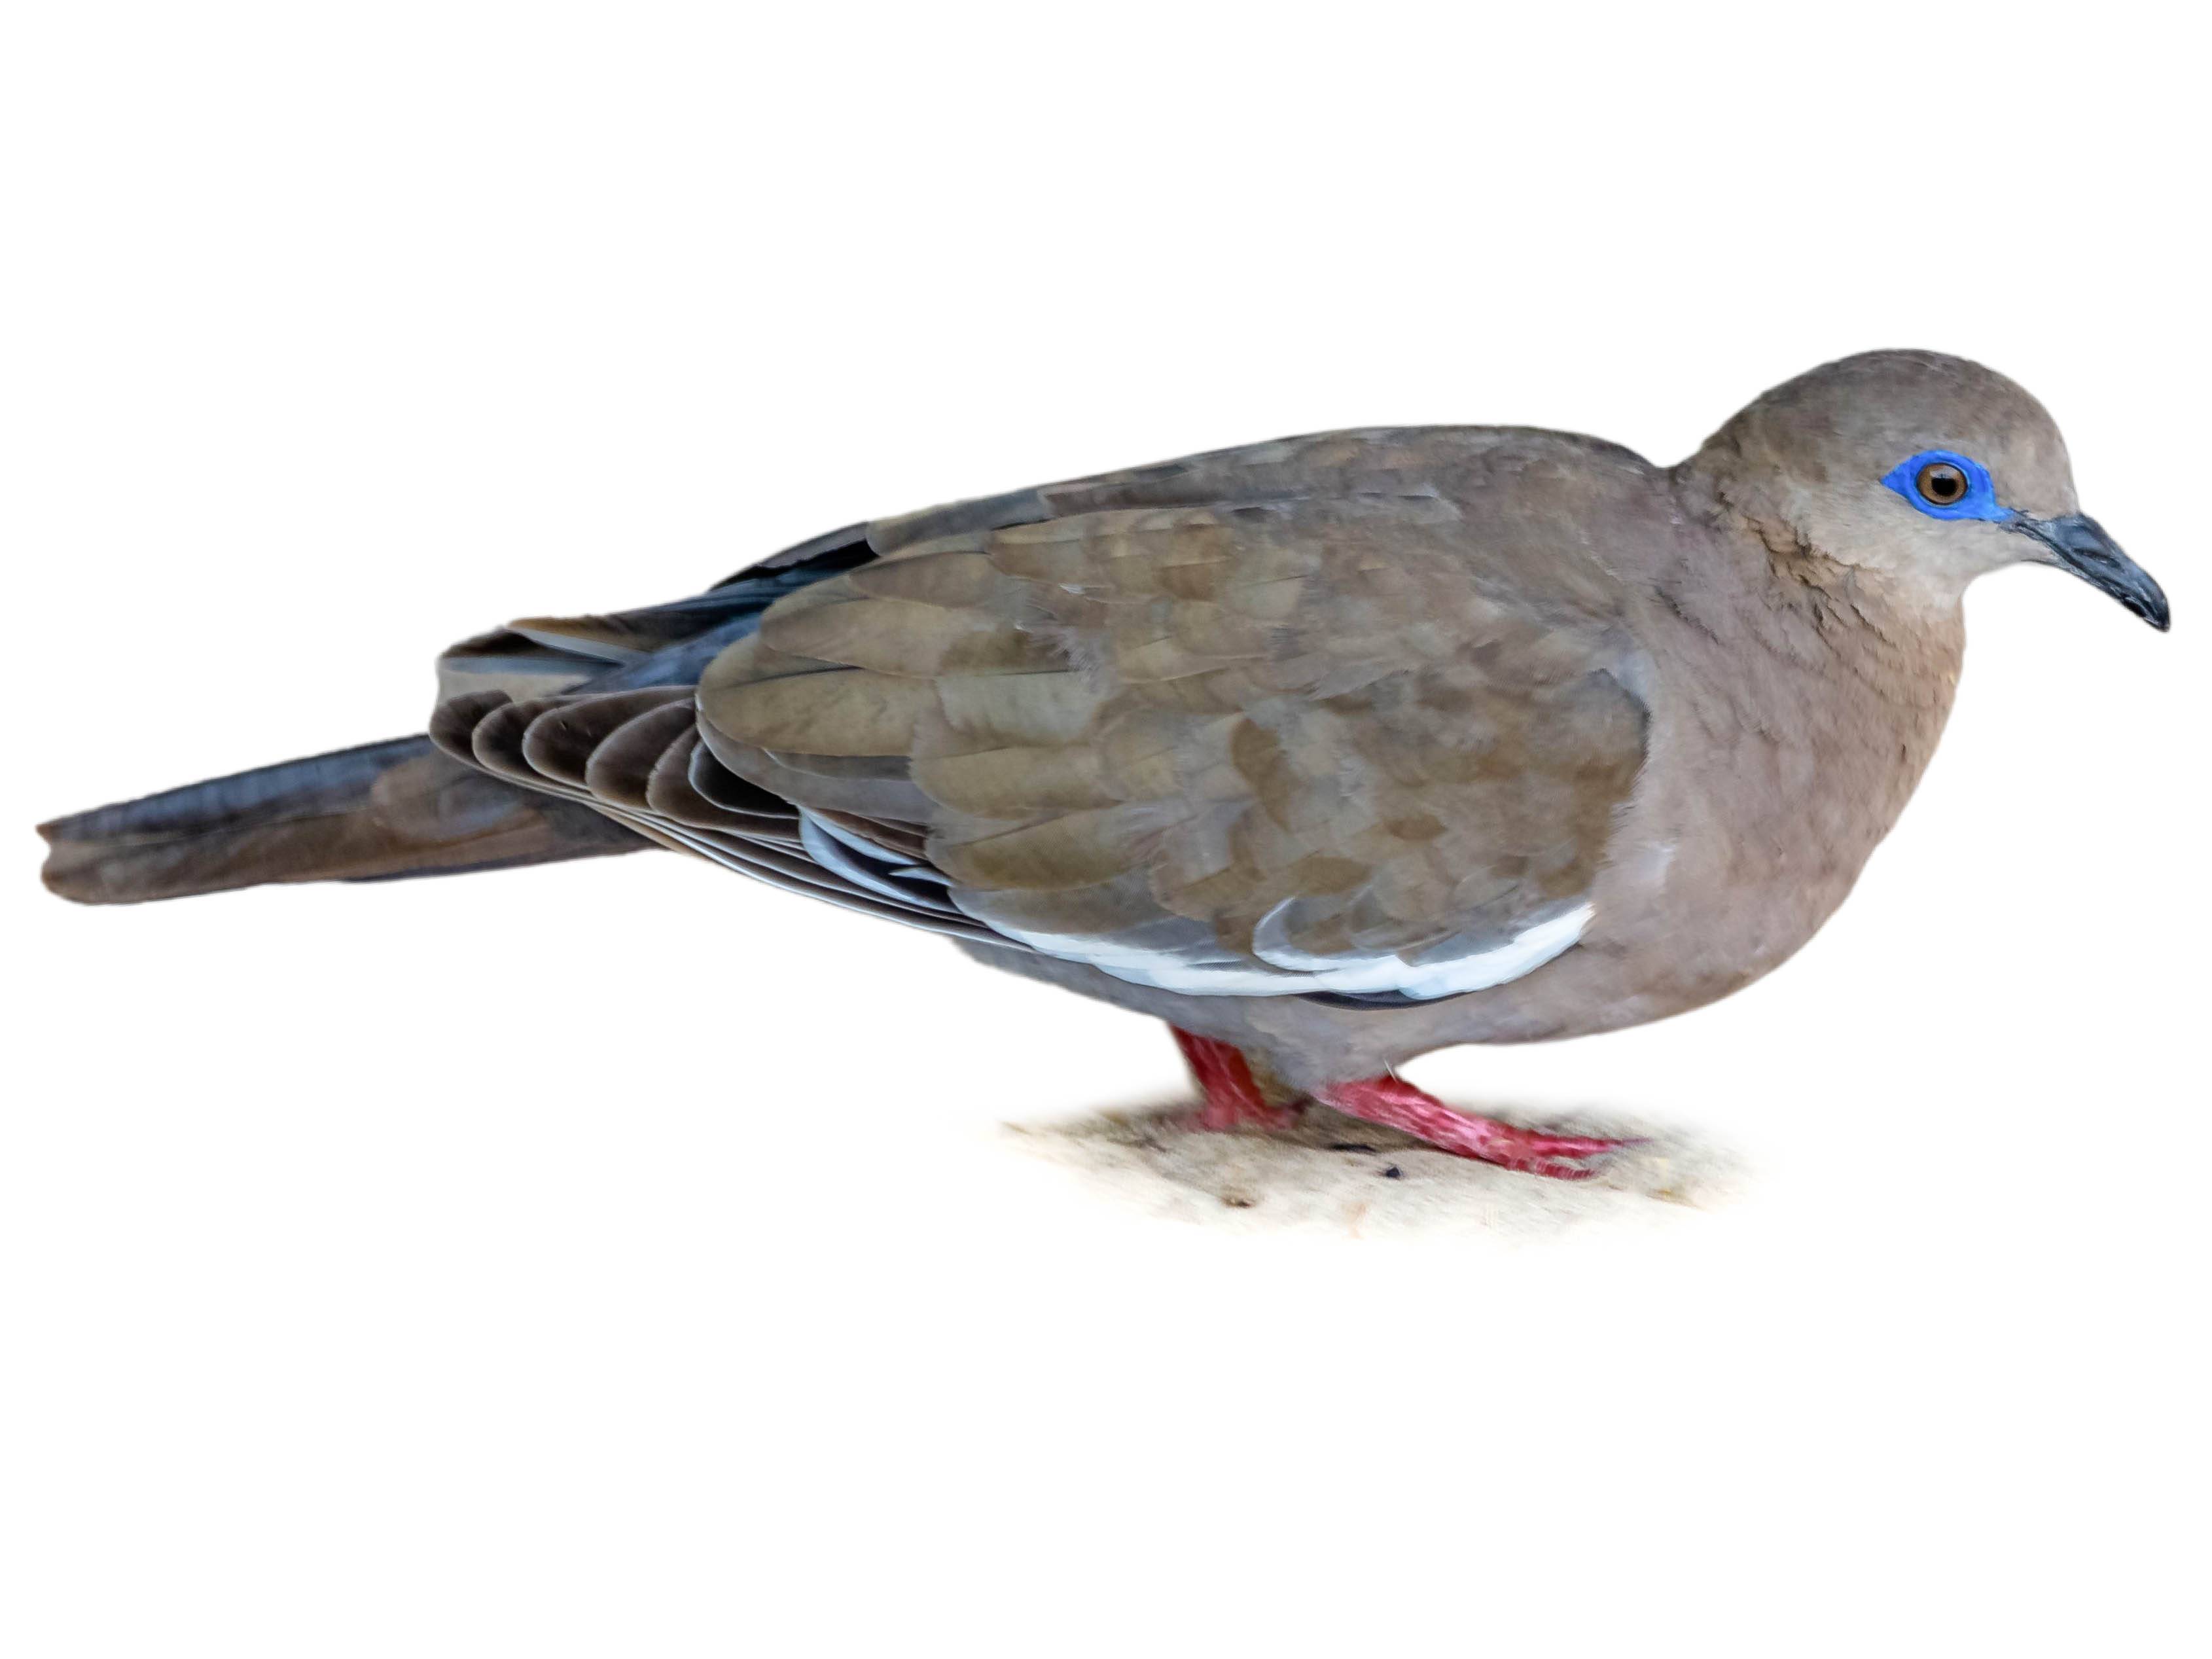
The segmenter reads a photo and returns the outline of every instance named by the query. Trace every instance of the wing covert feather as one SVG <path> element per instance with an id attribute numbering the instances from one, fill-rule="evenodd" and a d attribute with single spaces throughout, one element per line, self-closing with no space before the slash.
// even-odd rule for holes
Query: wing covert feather
<path id="1" fill-rule="evenodd" d="M 507 780 L 584 801 L 645 835 L 787 888 L 915 925 L 1086 962 L 1120 977 L 1197 994 L 1443 996 L 1516 977 L 1571 945 L 1591 917 L 1591 890 L 1645 755 L 1644 666 L 1622 622 L 1623 600 L 1575 505 L 1591 491 L 1644 489 L 1653 470 L 1623 450 L 1551 434 L 1468 428 L 1381 428 L 1285 440 L 884 519 L 817 538 L 678 605 L 602 617 L 532 619 L 455 647 L 432 736 L 450 754 Z"/>
<path id="2" fill-rule="evenodd" d="M 1194 981 L 1227 971 L 1237 991 L 1297 991 L 1301 978 L 1385 957 L 1407 974 L 1501 951 L 1583 907 L 1643 759 L 1645 716 L 1602 586 L 1580 568 L 1553 581 L 1534 556 L 1493 567 L 1472 554 L 1461 507 L 1433 494 L 1404 491 L 1344 498 L 1122 507 L 911 542 L 769 611 L 757 641 L 730 647 L 702 674 L 698 697 L 702 742 L 731 769 L 804 805 L 839 806 L 832 760 L 881 762 L 875 782 L 912 792 L 903 808 L 963 912 L 1042 948 L 1137 977 L 1190 965 Z"/>

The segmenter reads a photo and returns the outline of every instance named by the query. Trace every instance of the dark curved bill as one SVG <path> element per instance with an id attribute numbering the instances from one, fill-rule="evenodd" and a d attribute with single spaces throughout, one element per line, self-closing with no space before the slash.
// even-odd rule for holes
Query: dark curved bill
<path id="1" fill-rule="evenodd" d="M 2043 543 L 2055 556 L 2053 561 L 2119 601 L 2127 609 L 2162 632 L 2170 629 L 2170 605 L 2160 585 L 2143 568 L 2134 562 L 2094 519 L 2078 514 L 2045 520 L 2022 515 L 2011 520 L 2008 527 Z"/>

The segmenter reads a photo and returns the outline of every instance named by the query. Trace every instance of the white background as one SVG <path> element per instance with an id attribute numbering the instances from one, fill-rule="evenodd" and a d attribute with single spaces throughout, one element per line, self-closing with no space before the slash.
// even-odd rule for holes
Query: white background
<path id="1" fill-rule="evenodd" d="M 20 9 L 0 44 L 8 650 L 6 1118 L 0 1151 L 0 1646 L 12 1656 L 1351 1652 L 2203 1651 L 2204 1544 L 2206 418 L 2201 58 L 2119 7 L 1965 12 L 1420 8 L 85 4 Z M 996 1127 L 1171 1097 L 1180 1073 L 1159 1028 L 974 967 L 941 945 L 659 856 L 445 883 L 267 890 L 163 907 L 84 912 L 38 890 L 35 818 L 420 723 L 438 647 L 501 618 L 672 598 L 811 532 L 865 515 L 1284 433 L 1372 422 L 1518 422 L 1594 431 L 1671 461 L 1765 386 L 1845 351 L 1907 343 L 1983 358 L 2035 390 L 2069 433 L 2084 501 L 2168 586 L 2180 623 L 2162 640 L 2081 583 L 2021 570 L 1972 594 L 1970 667 L 1943 752 L 1849 906 L 1798 961 L 1727 1004 L 1661 1027 L 1552 1048 L 1437 1055 L 1414 1075 L 1453 1097 L 1624 1109 L 1733 1144 L 1759 1170 L 1749 1201 L 1658 1240 L 1600 1233 L 1524 1250 L 1230 1236 L 1126 1210 L 1006 1147 Z"/>

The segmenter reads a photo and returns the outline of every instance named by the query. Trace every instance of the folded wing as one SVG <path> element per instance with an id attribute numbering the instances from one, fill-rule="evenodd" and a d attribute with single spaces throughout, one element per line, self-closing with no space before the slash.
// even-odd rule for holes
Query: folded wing
<path id="1" fill-rule="evenodd" d="M 501 687 L 465 691 L 441 708 L 434 738 L 489 772 L 590 803 L 644 834 L 782 885 L 915 926 L 1088 963 L 1119 978 L 1195 994 L 1328 994 L 1401 1000 L 1451 995 L 1515 978 L 1571 946 L 1589 922 L 1595 876 L 1644 755 L 1645 719 L 1632 653 L 1590 565 L 1529 525 L 1468 523 L 1468 508 L 1425 483 L 1434 457 L 1389 434 L 1336 434 L 1004 497 L 866 527 L 866 553 L 787 593 L 715 647 L 690 684 L 656 684 L 642 657 L 611 665 L 627 676 L 516 699 Z M 538 623 L 519 636 L 571 649 L 574 625 Z M 1460 434 L 1458 458 L 1498 434 Z"/>

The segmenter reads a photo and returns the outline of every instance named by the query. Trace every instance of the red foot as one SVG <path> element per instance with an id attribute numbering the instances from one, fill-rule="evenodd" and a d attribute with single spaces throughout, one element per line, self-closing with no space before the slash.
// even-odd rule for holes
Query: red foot
<path id="1" fill-rule="evenodd" d="M 1294 1111 L 1270 1105 L 1258 1085 L 1244 1054 L 1233 1045 L 1171 1027 L 1173 1035 L 1204 1096 L 1204 1103 L 1191 1121 L 1202 1130 L 1229 1130 L 1248 1124 L 1269 1129 L 1286 1127 L 1296 1120 Z"/>
<path id="2" fill-rule="evenodd" d="M 1561 1179 L 1586 1179 L 1597 1170 L 1573 1160 L 1595 1158 L 1639 1142 L 1547 1133 L 1458 1111 L 1411 1084 L 1387 1076 L 1328 1086 L 1315 1091 L 1315 1098 L 1334 1109 L 1364 1121 L 1402 1130 L 1445 1151 L 1510 1170 Z"/>

